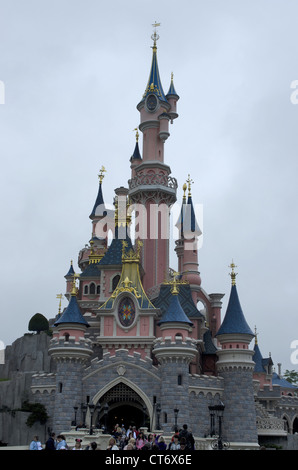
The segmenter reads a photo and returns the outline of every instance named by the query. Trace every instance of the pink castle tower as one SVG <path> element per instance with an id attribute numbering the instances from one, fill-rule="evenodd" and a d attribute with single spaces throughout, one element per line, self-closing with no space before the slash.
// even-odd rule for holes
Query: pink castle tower
<path id="1" fill-rule="evenodd" d="M 176 111 L 176 104 L 179 98 L 175 90 L 172 77 L 169 93 L 165 96 L 160 78 L 157 57 L 157 48 L 156 43 L 159 37 L 155 31 L 152 36 L 153 42 L 153 48 L 152 62 L 147 86 L 142 99 L 137 106 L 140 113 L 140 122 L 139 129 L 143 134 L 143 145 L 142 158 L 139 153 L 135 153 L 131 161 L 132 174 L 129 183 L 129 196 L 132 203 L 136 205 L 139 216 L 137 225 L 139 230 L 135 237 L 143 241 L 142 257 L 142 266 L 144 270 L 143 284 L 146 291 L 158 285 L 167 277 L 169 269 L 169 208 L 176 200 L 177 180 L 170 176 L 171 171 L 169 166 L 164 163 L 164 144 L 169 136 L 169 123 L 179 116 Z M 155 27 L 160 26 L 155 23 Z"/>

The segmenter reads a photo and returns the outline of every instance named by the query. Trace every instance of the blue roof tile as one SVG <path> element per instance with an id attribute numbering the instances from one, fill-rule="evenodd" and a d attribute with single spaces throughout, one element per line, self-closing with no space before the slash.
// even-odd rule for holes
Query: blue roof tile
<path id="1" fill-rule="evenodd" d="M 229 301 L 225 317 L 216 335 L 216 336 L 224 334 L 248 334 L 254 336 L 254 335 L 247 323 L 242 310 L 237 292 L 236 285 L 232 285 Z"/>
<path id="2" fill-rule="evenodd" d="M 75 295 L 71 295 L 71 297 L 69 303 L 67 307 L 59 318 L 54 324 L 54 326 L 60 325 L 61 324 L 68 323 L 81 324 L 86 326 L 89 327 L 88 323 L 84 318 L 81 312 Z"/>
<path id="3" fill-rule="evenodd" d="M 160 325 L 166 323 L 178 322 L 179 323 L 185 323 L 190 325 L 194 325 L 193 324 L 187 316 L 182 308 L 182 307 L 179 300 L 178 295 L 172 295 L 169 306 L 158 323 Z"/>
<path id="4" fill-rule="evenodd" d="M 93 208 L 91 213 L 89 217 L 92 218 L 93 218 L 97 216 L 102 216 L 106 215 L 106 211 L 103 209 L 105 209 L 103 196 L 102 191 L 102 185 L 100 182 L 99 187 L 97 197 Z"/>

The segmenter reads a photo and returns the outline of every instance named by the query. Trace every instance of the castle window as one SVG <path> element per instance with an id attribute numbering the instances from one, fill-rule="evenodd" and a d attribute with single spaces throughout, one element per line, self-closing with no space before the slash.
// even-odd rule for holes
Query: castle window
<path id="1" fill-rule="evenodd" d="M 69 335 L 70 337 L 69 333 L 64 333 L 63 337 L 64 336 L 65 337 L 65 341 L 69 341 Z"/>
<path id="2" fill-rule="evenodd" d="M 94 283 L 91 283 L 90 286 L 90 293 L 91 295 L 95 295 L 95 287 L 96 287 Z"/>
<path id="3" fill-rule="evenodd" d="M 58 387 L 59 393 L 63 393 L 62 392 L 63 385 L 62 382 L 59 382 Z"/>
<path id="4" fill-rule="evenodd" d="M 112 281 L 112 290 L 113 292 L 116 288 L 118 284 L 120 279 L 120 275 L 116 275 L 116 277 L 115 275 Z"/>
<path id="5" fill-rule="evenodd" d="M 97 289 L 96 290 L 98 295 L 100 295 L 100 285 L 97 285 Z"/>
<path id="6" fill-rule="evenodd" d="M 167 414 L 168 413 L 164 412 L 164 423 L 167 424 Z"/>
<path id="7" fill-rule="evenodd" d="M 88 295 L 88 285 L 85 285 L 84 288 L 84 294 L 87 295 Z"/>
<path id="8" fill-rule="evenodd" d="M 182 376 L 180 373 L 177 378 L 177 383 L 178 385 L 182 385 Z"/>

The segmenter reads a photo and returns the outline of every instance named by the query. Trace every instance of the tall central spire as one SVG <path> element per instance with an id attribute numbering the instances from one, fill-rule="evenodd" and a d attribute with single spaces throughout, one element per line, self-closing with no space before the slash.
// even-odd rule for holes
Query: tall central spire
<path id="1" fill-rule="evenodd" d="M 163 101 L 167 102 L 166 96 L 165 96 L 162 85 L 159 72 L 157 57 L 157 47 L 156 43 L 159 38 L 159 36 L 156 31 L 156 28 L 161 24 L 155 22 L 154 26 L 155 30 L 151 37 L 153 41 L 153 45 L 152 47 L 153 51 L 151 67 L 148 81 L 143 97 L 144 100 L 147 95 L 152 93 L 156 94 L 159 99 Z"/>

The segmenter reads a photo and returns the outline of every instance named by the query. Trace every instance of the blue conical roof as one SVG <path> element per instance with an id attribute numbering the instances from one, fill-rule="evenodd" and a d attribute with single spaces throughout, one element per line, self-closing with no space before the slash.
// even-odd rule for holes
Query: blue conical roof
<path id="1" fill-rule="evenodd" d="M 180 232 L 180 237 L 184 237 L 182 236 L 186 235 L 188 239 L 191 235 L 198 236 L 202 234 L 199 226 L 197 222 L 194 209 L 191 195 L 189 195 L 187 201 L 183 199 L 179 218 L 176 225 Z"/>
<path id="2" fill-rule="evenodd" d="M 92 218 L 96 217 L 97 216 L 101 216 L 105 215 L 105 213 L 104 209 L 105 209 L 103 196 L 102 191 L 102 185 L 100 181 L 99 185 L 97 197 L 93 208 L 91 213 L 89 217 Z"/>
<path id="3" fill-rule="evenodd" d="M 143 96 L 143 101 L 146 97 L 146 96 L 152 93 L 156 94 L 159 99 L 163 101 L 167 102 L 166 96 L 165 96 L 161 82 L 158 65 L 157 56 L 157 47 L 153 45 L 153 51 L 151 67 L 149 75 L 149 77 L 147 85 L 145 92 Z"/>
<path id="4" fill-rule="evenodd" d="M 71 261 L 71 265 L 68 272 L 64 277 L 66 278 L 68 277 L 72 277 L 75 273 L 74 269 L 73 268 L 72 262 Z"/>
<path id="5" fill-rule="evenodd" d="M 217 333 L 216 336 L 224 334 L 246 334 L 254 336 L 254 335 L 247 323 L 242 310 L 239 299 L 237 291 L 236 285 L 232 285 L 231 290 L 230 296 L 227 309 L 224 320 Z"/>
<path id="6" fill-rule="evenodd" d="M 170 96 L 174 96 L 179 99 L 179 96 L 176 91 L 174 86 L 173 79 L 172 77 L 170 87 L 166 96 L 166 98 L 169 98 Z"/>
<path id="7" fill-rule="evenodd" d="M 131 159 L 139 159 L 141 160 L 142 158 L 140 153 L 139 148 L 138 142 L 137 141 L 135 147 L 132 157 L 131 155 Z"/>
<path id="8" fill-rule="evenodd" d="M 189 326 L 193 325 L 193 324 L 187 316 L 184 311 L 181 305 L 179 300 L 178 295 L 172 295 L 172 297 L 169 305 L 167 309 L 158 323 L 160 325 L 166 323 L 185 323 L 191 325 Z"/>
<path id="9" fill-rule="evenodd" d="M 254 347 L 254 351 L 253 360 L 255 363 L 254 372 L 265 372 L 265 370 L 263 364 L 263 358 L 261 352 L 257 343 L 256 343 Z"/>
<path id="10" fill-rule="evenodd" d="M 59 318 L 54 324 L 54 326 L 55 326 L 66 323 L 81 324 L 86 326 L 89 327 L 88 323 L 84 318 L 81 312 L 75 295 L 71 295 L 71 297 L 69 303 L 67 307 Z"/>

